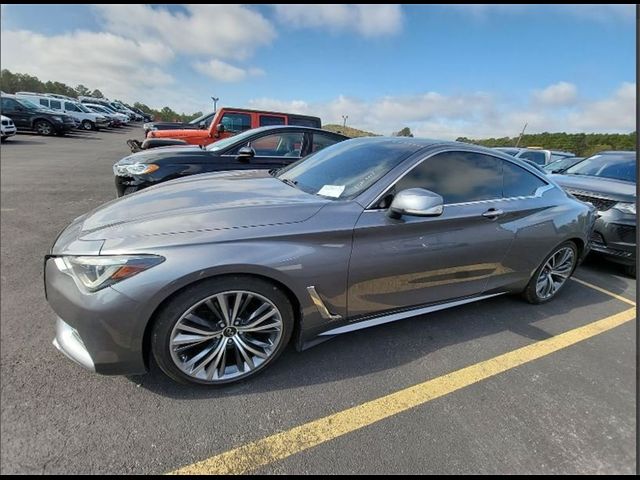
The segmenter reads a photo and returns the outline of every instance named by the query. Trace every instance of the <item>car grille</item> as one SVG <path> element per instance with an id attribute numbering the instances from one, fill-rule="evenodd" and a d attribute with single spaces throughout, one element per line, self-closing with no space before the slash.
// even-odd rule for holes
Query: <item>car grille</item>
<path id="1" fill-rule="evenodd" d="M 598 211 L 606 211 L 613 207 L 618 201 L 606 198 L 594 196 L 570 190 L 566 190 L 570 193 L 580 201 L 592 204 Z"/>

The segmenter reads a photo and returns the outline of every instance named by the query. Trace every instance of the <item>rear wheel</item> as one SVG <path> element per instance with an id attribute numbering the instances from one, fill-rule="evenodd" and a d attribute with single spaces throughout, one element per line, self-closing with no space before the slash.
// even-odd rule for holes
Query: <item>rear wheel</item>
<path id="1" fill-rule="evenodd" d="M 524 298 L 529 302 L 533 304 L 541 304 L 549 301 L 557 295 L 573 272 L 577 264 L 578 254 L 576 245 L 573 242 L 569 241 L 563 243 L 554 249 L 545 259 L 532 277 L 523 293 Z"/>
<path id="2" fill-rule="evenodd" d="M 45 120 L 37 120 L 34 124 L 34 129 L 38 134 L 43 135 L 49 136 L 55 134 L 54 129 L 51 123 Z"/>
<path id="3" fill-rule="evenodd" d="M 154 357 L 161 369 L 170 377 L 177 381 L 211 385 L 231 383 L 253 376 L 263 370 L 279 356 L 290 339 L 293 328 L 293 313 L 291 305 L 285 294 L 269 282 L 251 277 L 231 276 L 211 279 L 188 288 L 173 298 L 159 315 L 152 331 L 151 348 Z"/>

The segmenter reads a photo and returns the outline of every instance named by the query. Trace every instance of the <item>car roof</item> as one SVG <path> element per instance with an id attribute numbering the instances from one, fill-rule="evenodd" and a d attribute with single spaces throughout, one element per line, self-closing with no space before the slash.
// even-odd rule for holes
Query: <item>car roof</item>
<path id="1" fill-rule="evenodd" d="M 334 135 L 345 138 L 350 138 L 342 134 L 331 131 L 319 128 L 295 125 L 275 125 L 273 126 L 267 126 L 259 127 L 249 130 L 253 133 L 260 133 L 266 131 L 275 130 L 296 130 L 315 131 L 321 133 L 326 133 Z"/>
<path id="2" fill-rule="evenodd" d="M 605 151 L 597 152 L 597 153 L 593 155 L 605 155 L 609 154 L 618 155 L 636 155 L 636 151 L 625 151 L 619 150 L 621 151 L 611 150 L 607 150 Z"/>

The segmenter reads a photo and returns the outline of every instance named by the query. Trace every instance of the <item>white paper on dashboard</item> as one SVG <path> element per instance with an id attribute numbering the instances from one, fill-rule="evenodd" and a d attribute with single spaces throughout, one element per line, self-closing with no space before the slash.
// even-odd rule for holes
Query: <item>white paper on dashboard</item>
<path id="1" fill-rule="evenodd" d="M 319 195 L 335 198 L 338 198 L 343 192 L 346 186 L 342 185 L 325 185 L 316 193 Z"/>

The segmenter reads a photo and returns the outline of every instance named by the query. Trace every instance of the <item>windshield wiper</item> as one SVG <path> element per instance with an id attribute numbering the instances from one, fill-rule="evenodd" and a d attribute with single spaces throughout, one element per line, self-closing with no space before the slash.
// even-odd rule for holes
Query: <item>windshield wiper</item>
<path id="1" fill-rule="evenodd" d="M 279 180 L 280 180 L 286 184 L 295 188 L 297 188 L 297 183 L 299 182 L 290 179 L 284 178 L 279 178 Z"/>
<path id="2" fill-rule="evenodd" d="M 276 176 L 280 170 L 280 168 L 273 168 L 269 170 L 268 169 L 268 173 L 272 176 Z"/>

